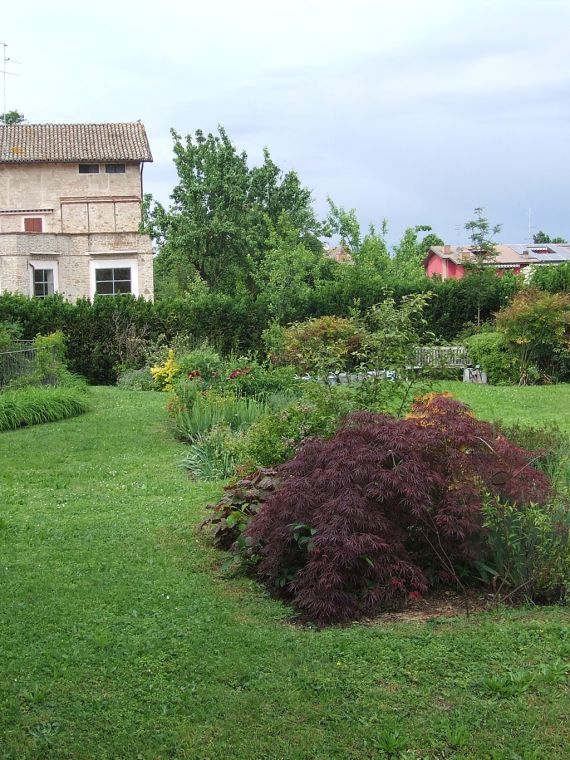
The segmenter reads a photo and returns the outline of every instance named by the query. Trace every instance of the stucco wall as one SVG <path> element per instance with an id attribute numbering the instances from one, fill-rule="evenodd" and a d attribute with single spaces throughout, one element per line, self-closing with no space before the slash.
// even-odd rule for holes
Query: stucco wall
<path id="1" fill-rule="evenodd" d="M 455 263 L 449 259 L 448 264 L 448 271 L 447 276 L 450 278 L 461 279 L 465 274 L 465 270 L 463 266 Z"/>
<path id="2" fill-rule="evenodd" d="M 460 279 L 464 276 L 465 273 L 464 266 L 457 264 L 448 258 L 443 258 L 433 253 L 431 253 L 426 261 L 425 268 L 426 276 L 431 277 L 438 274 L 444 280 L 449 278 Z"/>
<path id="3" fill-rule="evenodd" d="M 436 275 L 442 276 L 442 259 L 434 253 L 430 253 L 425 266 L 426 275 L 429 277 Z"/>

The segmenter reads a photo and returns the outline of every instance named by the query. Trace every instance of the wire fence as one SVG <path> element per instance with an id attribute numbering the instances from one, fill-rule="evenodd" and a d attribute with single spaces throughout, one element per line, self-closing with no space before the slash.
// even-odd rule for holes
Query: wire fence
<path id="1" fill-rule="evenodd" d="M 42 379 L 37 381 L 44 383 L 49 382 L 49 375 L 45 370 L 55 363 L 56 357 L 52 347 L 35 348 L 32 341 L 17 341 L 15 350 L 0 352 L 0 390 L 5 389 L 17 381 L 31 380 L 35 375 Z"/>

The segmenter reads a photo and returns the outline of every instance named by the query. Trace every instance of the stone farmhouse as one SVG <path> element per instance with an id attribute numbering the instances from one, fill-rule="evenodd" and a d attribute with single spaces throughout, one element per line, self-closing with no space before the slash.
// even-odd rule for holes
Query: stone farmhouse
<path id="1" fill-rule="evenodd" d="M 530 265 L 534 266 L 555 265 L 570 261 L 570 245 L 562 244 L 500 244 L 495 247 L 496 255 L 485 262 L 485 266 L 495 269 L 499 275 L 507 271 L 518 273 Z M 444 279 L 460 279 L 466 274 L 466 264 L 476 261 L 478 252 L 468 247 L 446 245 L 431 247 L 424 262 L 426 275 L 430 277 L 436 275 Z"/>
<path id="2" fill-rule="evenodd" d="M 153 254 L 150 239 L 139 232 L 143 193 L 143 165 L 153 160 L 144 127 L 139 122 L 108 124 L 25 124 L 0 126 L 0 289 L 36 297 L 57 293 L 72 301 L 78 298 L 128 293 L 153 299 Z"/>

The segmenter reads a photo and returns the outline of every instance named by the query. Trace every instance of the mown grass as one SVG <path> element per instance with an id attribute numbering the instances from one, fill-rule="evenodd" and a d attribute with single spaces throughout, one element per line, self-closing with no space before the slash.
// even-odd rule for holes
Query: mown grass
<path id="1" fill-rule="evenodd" d="M 562 430 L 570 434 L 570 384 L 539 386 L 496 386 L 469 384 L 458 382 L 441 382 L 436 384 L 438 389 L 447 389 L 459 399 L 470 405 L 478 417 L 492 421 L 499 420 L 509 423 L 538 426 L 545 424 L 555 424 Z"/>
<path id="2" fill-rule="evenodd" d="M 207 501 L 219 495 L 220 485 L 192 483 L 177 465 L 186 450 L 166 430 L 163 395 L 96 388 L 94 411 L 84 417 L 0 435 L 0 757 L 21 760 L 40 758 L 153 759 L 310 759 L 392 757 L 421 758 L 566 758 L 570 746 L 568 665 L 570 661 L 570 619 L 564 607 L 506 610 L 428 622 L 381 622 L 318 631 L 290 624 L 290 611 L 248 579 L 224 580 L 218 571 L 219 556 L 196 531 Z M 535 414 L 550 414 L 547 399 Z"/>

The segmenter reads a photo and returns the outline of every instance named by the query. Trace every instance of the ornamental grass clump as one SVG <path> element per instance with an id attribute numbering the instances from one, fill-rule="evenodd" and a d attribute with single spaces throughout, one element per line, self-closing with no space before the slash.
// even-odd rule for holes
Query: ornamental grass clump
<path id="1" fill-rule="evenodd" d="M 83 388 L 71 387 L 47 387 L 31 387 L 7 391 L 0 394 L 0 431 L 15 429 L 21 427 L 45 423 L 60 420 L 86 412 L 89 406 L 88 398 Z"/>
<path id="2" fill-rule="evenodd" d="M 247 397 L 243 398 L 232 395 L 226 396 L 210 391 L 202 393 L 196 393 L 190 408 L 185 404 L 175 406 L 173 410 L 173 421 L 175 435 L 181 440 L 192 442 L 198 437 L 218 427 L 227 427 L 235 431 L 249 427 L 260 416 L 267 411 L 267 405 L 263 402 Z M 192 395 L 187 392 L 187 396 Z"/>
<path id="3" fill-rule="evenodd" d="M 244 536 L 260 559 L 256 572 L 272 588 L 283 592 L 304 616 L 320 624 L 349 621 L 388 608 L 396 607 L 427 593 L 434 585 L 451 582 L 461 585 L 460 576 L 485 554 L 482 502 L 488 493 L 514 504 L 543 504 L 550 494 L 549 478 L 531 465 L 531 454 L 495 432 L 490 424 L 476 420 L 467 407 L 447 396 L 430 396 L 416 402 L 408 419 L 398 419 L 387 415 L 362 412 L 351 414 L 333 438 L 309 440 L 291 461 L 277 469 L 281 483 L 253 519 Z"/>

